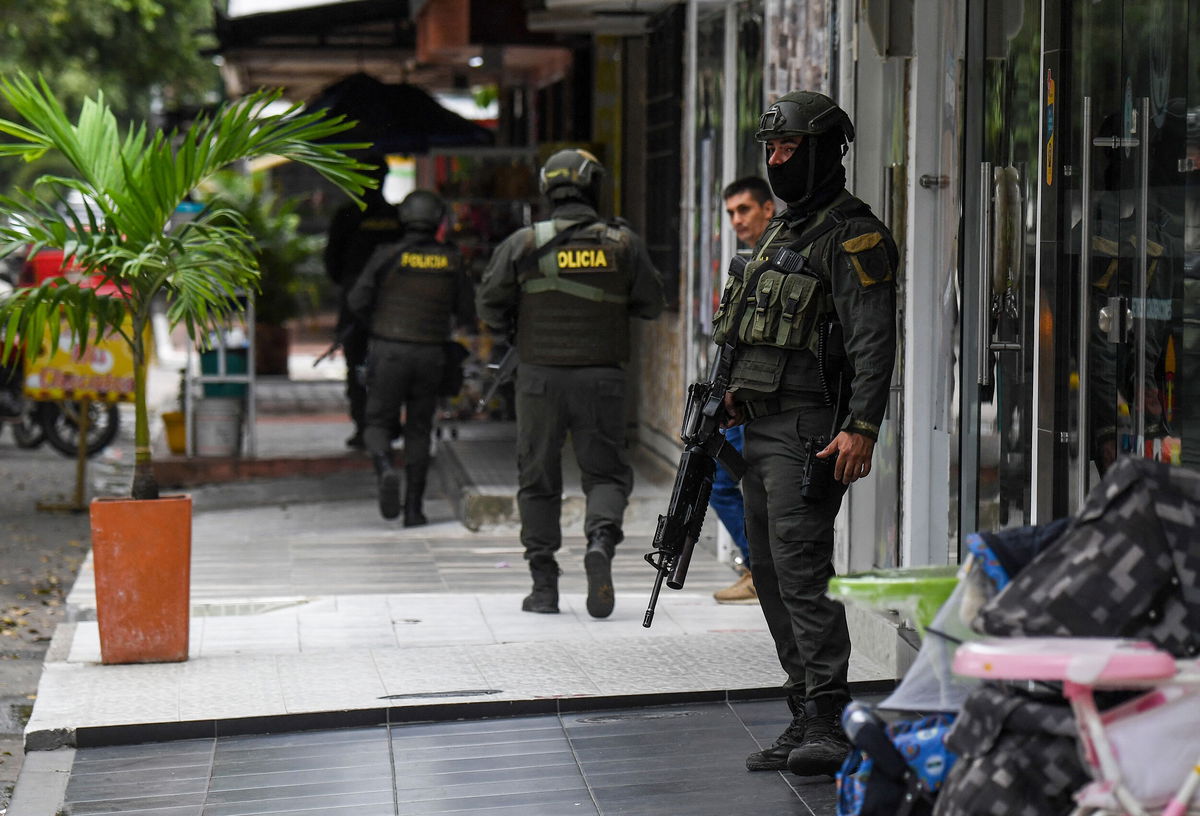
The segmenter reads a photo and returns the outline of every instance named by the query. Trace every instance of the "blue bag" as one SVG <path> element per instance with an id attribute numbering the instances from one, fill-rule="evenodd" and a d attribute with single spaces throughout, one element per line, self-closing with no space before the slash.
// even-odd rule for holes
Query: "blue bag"
<path id="1" fill-rule="evenodd" d="M 869 707 L 859 703 L 852 703 L 843 715 L 844 728 L 855 747 L 846 760 L 838 776 L 837 816 L 921 816 L 932 813 L 934 799 L 956 758 L 945 744 L 945 737 L 954 719 L 952 714 L 936 714 L 919 719 L 885 724 Z"/>

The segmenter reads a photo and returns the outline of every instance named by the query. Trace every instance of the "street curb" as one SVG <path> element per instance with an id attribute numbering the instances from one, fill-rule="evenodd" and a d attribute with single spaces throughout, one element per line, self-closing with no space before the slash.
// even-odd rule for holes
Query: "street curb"
<path id="1" fill-rule="evenodd" d="M 75 750 L 67 749 L 40 751 L 27 754 L 24 758 L 19 778 L 5 816 L 55 816 L 60 813 L 74 760 Z"/>
<path id="2" fill-rule="evenodd" d="M 343 456 L 254 458 L 226 457 L 175 459 L 157 459 L 154 464 L 155 475 L 161 486 L 173 488 L 182 488 L 251 480 L 290 477 L 309 477 L 372 469 L 371 459 L 361 455 Z"/>
<path id="3" fill-rule="evenodd" d="M 538 715 L 554 715 L 606 710 L 667 705 L 741 701 L 783 698 L 787 692 L 778 686 L 741 689 L 578 697 L 544 698 L 381 707 L 206 720 L 98 726 L 27 732 L 25 736 L 26 751 L 34 754 L 51 752 L 61 748 L 84 748 L 244 735 L 482 719 Z M 850 683 L 851 693 L 855 695 L 881 694 L 891 691 L 896 683 L 891 680 L 873 680 Z"/>

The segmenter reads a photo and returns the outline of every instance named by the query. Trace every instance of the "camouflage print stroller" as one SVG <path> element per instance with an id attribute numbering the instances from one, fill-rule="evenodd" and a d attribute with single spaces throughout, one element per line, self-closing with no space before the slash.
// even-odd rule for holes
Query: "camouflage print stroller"
<path id="1" fill-rule="evenodd" d="M 1086 639 L 1136 639 L 1180 663 L 1180 669 L 1147 679 L 1162 684 L 1150 693 L 1120 690 L 1104 677 L 1113 670 L 1092 659 L 1056 681 L 1046 672 L 1014 682 L 988 682 L 973 690 L 964 702 L 945 745 L 959 757 L 937 800 L 936 816 L 974 816 L 981 814 L 1151 813 L 1189 813 L 1179 796 L 1191 797 L 1183 778 L 1168 780 L 1155 791 L 1143 783 L 1152 770 L 1125 771 L 1126 779 L 1111 777 L 1094 754 L 1100 742 L 1096 731 L 1080 731 L 1089 721 L 1078 703 L 1079 686 L 1094 689 L 1095 720 L 1125 732 L 1124 754 L 1141 753 L 1161 770 L 1183 755 L 1183 776 L 1191 771 L 1187 764 L 1200 754 L 1200 730 L 1180 723 L 1200 723 L 1200 698 L 1186 692 L 1188 672 L 1200 651 L 1200 537 L 1195 529 L 1200 512 L 1200 473 L 1142 459 L 1121 458 L 1089 495 L 1084 507 L 1057 539 L 979 610 L 971 626 L 984 634 L 1006 638 L 1065 637 L 1061 652 L 1069 654 L 1090 647 Z M 1141 790 L 1137 796 L 1113 797 L 1097 806 L 1098 796 L 1123 781 Z M 1186 687 L 1174 704 L 1167 688 Z M 1175 804 L 1165 800 L 1170 790 L 1178 791 Z M 1173 732 L 1184 744 L 1169 744 Z M 1064 684 L 1072 694 L 1072 702 L 1064 696 Z"/>
<path id="2" fill-rule="evenodd" d="M 1046 526 L 1012 529 L 997 533 L 976 533 L 967 537 L 968 555 L 960 568 L 914 568 L 859 574 L 831 580 L 830 595 L 842 600 L 879 609 L 898 610 L 921 630 L 922 640 L 916 659 L 894 692 L 875 707 L 855 702 L 844 711 L 843 726 L 855 748 L 839 775 L 838 816 L 922 816 L 932 813 L 937 795 L 957 757 L 946 745 L 946 736 L 965 700 L 978 683 L 955 675 L 950 668 L 958 645 L 982 637 L 966 625 L 977 609 L 1006 586 L 1010 578 L 1059 535 L 1066 526 L 1065 519 Z"/>
<path id="3" fill-rule="evenodd" d="M 1189 762 L 1200 755 L 1200 697 L 1186 689 L 1200 649 L 1200 537 L 1193 531 L 1200 514 L 1200 473 L 1128 457 L 1112 467 L 1076 516 L 1044 525 L 970 536 L 958 587 L 927 628 L 918 659 L 895 693 L 874 710 L 858 704 L 847 709 L 843 724 L 857 748 L 839 778 L 839 816 L 931 813 L 935 816 L 1058 816 L 1069 813 L 1110 814 L 1189 813 L 1186 797 L 1195 792 Z M 1116 690 L 1100 672 L 1083 684 L 1078 674 L 1035 673 L 1018 682 L 980 682 L 949 671 L 953 655 L 989 648 L 972 642 L 987 636 L 1072 638 L 1060 651 L 1086 653 L 1096 645 L 1077 640 L 1103 638 L 1140 639 L 1181 664 L 1178 670 L 1159 674 L 1153 692 Z M 1108 743 L 1090 730 L 1097 722 L 1112 729 L 1126 760 L 1140 739 L 1160 769 L 1183 767 L 1183 777 L 1166 770 L 1162 783 L 1125 779 L 1124 795 L 1097 755 Z M 1194 719 L 1192 743 L 1166 748 L 1154 740 L 1155 729 L 1164 741 Z M 1077 694 L 1085 686 L 1096 716 L 1088 715 Z M 877 712 L 908 712 L 909 718 L 886 723 Z M 997 672 L 976 671 L 976 676 L 998 677 Z M 1064 696 L 1064 678 L 1074 697 Z"/>

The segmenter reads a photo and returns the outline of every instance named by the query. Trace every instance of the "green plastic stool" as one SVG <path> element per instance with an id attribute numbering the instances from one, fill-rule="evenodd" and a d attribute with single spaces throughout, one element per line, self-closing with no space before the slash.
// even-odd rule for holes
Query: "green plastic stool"
<path id="1" fill-rule="evenodd" d="M 879 611 L 897 610 L 911 620 L 922 633 L 957 586 L 958 565 L 945 565 L 888 569 L 854 573 L 830 579 L 828 595 L 836 600 Z"/>

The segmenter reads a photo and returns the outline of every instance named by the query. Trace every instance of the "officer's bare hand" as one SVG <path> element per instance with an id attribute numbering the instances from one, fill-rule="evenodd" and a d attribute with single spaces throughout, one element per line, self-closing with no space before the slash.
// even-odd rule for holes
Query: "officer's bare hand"
<path id="1" fill-rule="evenodd" d="M 744 413 L 740 407 L 735 403 L 732 392 L 727 391 L 723 400 L 723 406 L 725 410 L 726 416 L 720 427 L 723 429 L 731 428 L 741 424 L 745 421 Z"/>
<path id="2" fill-rule="evenodd" d="M 860 434 L 842 431 L 822 450 L 815 455 L 823 459 L 836 453 L 834 472 L 834 478 L 848 485 L 860 478 L 866 477 L 870 473 L 874 442 L 868 437 Z"/>

